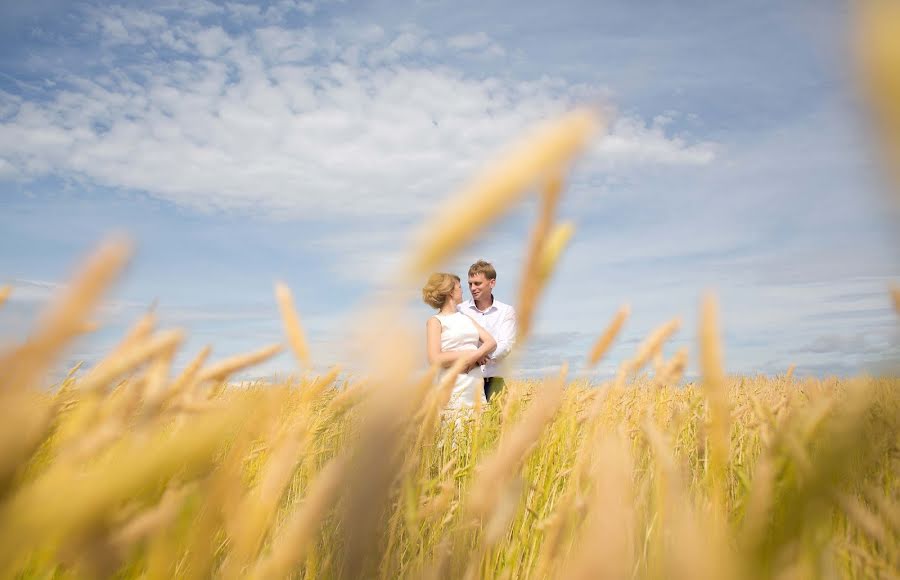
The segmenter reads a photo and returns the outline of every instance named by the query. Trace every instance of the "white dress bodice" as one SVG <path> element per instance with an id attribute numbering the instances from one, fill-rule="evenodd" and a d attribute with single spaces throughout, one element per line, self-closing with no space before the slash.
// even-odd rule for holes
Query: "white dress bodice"
<path id="1" fill-rule="evenodd" d="M 435 315 L 441 325 L 441 352 L 464 350 L 477 350 L 480 343 L 479 333 L 472 320 L 464 314 L 458 312 L 450 314 L 439 314 Z M 458 375 L 451 396 L 448 408 L 464 408 L 473 407 L 478 399 L 484 404 L 483 372 L 480 366 L 476 366 L 467 373 Z M 443 369 L 438 378 L 439 382 L 449 369 Z"/>

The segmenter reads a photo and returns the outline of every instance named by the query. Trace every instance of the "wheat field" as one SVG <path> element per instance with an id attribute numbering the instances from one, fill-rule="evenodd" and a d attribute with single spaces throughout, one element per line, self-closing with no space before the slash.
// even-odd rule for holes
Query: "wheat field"
<path id="1" fill-rule="evenodd" d="M 56 391 L 18 401 L 7 418 L 3 454 L 3 510 L 0 561 L 5 577 L 173 577 L 734 578 L 896 577 L 900 549 L 899 400 L 898 379 L 800 380 L 789 377 L 728 377 L 723 385 L 726 416 L 716 418 L 710 395 L 697 385 L 666 386 L 646 375 L 604 391 L 558 377 L 545 381 L 515 381 L 481 413 L 461 420 L 441 416 L 439 395 L 425 376 L 395 389 L 406 405 L 385 407 L 368 384 L 336 382 L 334 374 L 286 384 L 225 388 L 201 397 L 166 397 L 154 404 L 141 380 L 124 381 L 107 394 L 79 390 L 79 380 L 67 379 Z M 727 422 L 727 440 L 716 442 L 715 420 Z"/>
<path id="2" fill-rule="evenodd" d="M 681 324 L 674 318 L 649 335 L 610 381 L 598 384 L 571 378 L 567 366 L 542 380 L 512 381 L 490 404 L 461 416 L 444 412 L 452 382 L 435 383 L 436 372 L 410 357 L 412 338 L 398 325 L 372 324 L 388 333 L 366 338 L 375 359 L 364 378 L 347 378 L 337 366 L 325 374 L 313 373 L 307 341 L 289 289 L 279 284 L 274 292 L 284 324 L 285 343 L 212 363 L 208 347 L 176 373 L 172 363 L 185 337 L 178 329 L 159 329 L 153 311 L 140 318 L 104 360 L 49 387 L 46 378 L 69 344 L 94 328 L 92 317 L 104 294 L 129 261 L 130 243 L 114 238 L 98 248 L 25 339 L 0 354 L 0 570 L 4 577 L 29 578 L 839 578 L 897 578 L 900 564 L 900 379 L 889 377 L 830 378 L 728 375 L 719 337 L 716 299 L 708 294 L 699 308 L 698 382 L 683 381 L 689 353 L 684 349 L 665 360 L 664 345 Z M 527 341 L 540 296 L 575 228 L 554 219 L 567 165 L 602 124 L 591 112 L 577 111 L 531 135 L 448 204 L 453 220 L 434 220 L 413 250 L 397 283 L 413 286 L 534 188 L 541 197 L 540 209 L 526 246 L 518 300 L 520 343 Z M 299 373 L 283 383 L 238 384 L 231 378 L 282 351 L 285 345 L 295 356 Z M 602 360 L 630 315 L 623 305 L 583 359 L 587 370 Z M 377 315 L 391 317 L 399 306 L 387 300 Z M 12 290 L 0 288 L 0 307 Z"/>

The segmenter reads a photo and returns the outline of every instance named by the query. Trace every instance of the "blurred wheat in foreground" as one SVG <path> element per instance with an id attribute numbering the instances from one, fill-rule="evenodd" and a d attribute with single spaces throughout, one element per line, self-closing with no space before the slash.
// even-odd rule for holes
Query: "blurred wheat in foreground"
<path id="1" fill-rule="evenodd" d="M 863 377 L 849 380 L 778 377 L 732 377 L 724 371 L 714 298 L 707 297 L 700 308 L 699 383 L 681 384 L 688 351 L 663 359 L 664 343 L 681 325 L 675 318 L 649 335 L 609 384 L 593 385 L 569 379 L 565 366 L 544 381 L 513 381 L 489 406 L 461 419 L 443 413 L 453 379 L 434 385 L 435 369 L 418 370 L 399 335 L 388 340 L 400 356 L 382 359 L 366 381 L 341 380 L 338 367 L 320 377 L 308 373 L 281 384 L 231 385 L 231 376 L 282 351 L 281 344 L 210 364 L 208 347 L 173 377 L 172 361 L 184 338 L 179 330 L 158 330 L 153 312 L 142 317 L 104 360 L 48 389 L 43 379 L 69 343 L 92 328 L 91 314 L 129 257 L 129 244 L 114 240 L 101 247 L 37 324 L 30 338 L 0 354 L 0 573 L 4 577 L 37 578 L 550 578 L 897 578 L 900 573 L 900 379 Z M 573 226 L 552 224 L 564 166 L 584 143 L 595 122 L 589 114 L 577 113 L 527 143 L 467 192 L 482 203 L 465 224 L 447 224 L 414 255 L 409 278 L 439 262 L 507 208 L 521 189 L 541 186 L 544 202 L 528 247 L 519 306 L 530 316 Z M 289 347 L 305 370 L 311 368 L 307 343 L 288 287 L 278 284 L 276 294 Z M 601 360 L 630 313 L 623 305 L 586 358 L 587 368 Z M 0 307 L 11 291 L 0 287 Z"/>
<path id="2" fill-rule="evenodd" d="M 318 377 L 292 383 L 185 393 L 151 410 L 145 380 L 131 379 L 102 396 L 80 390 L 70 378 L 55 392 L 5 402 L 0 563 L 4 577 L 342 577 L 608 577 L 625 578 L 896 577 L 900 545 L 898 462 L 900 385 L 896 379 L 796 380 L 789 378 L 729 378 L 724 385 L 730 420 L 727 463 L 714 474 L 709 400 L 698 386 L 672 387 L 641 379 L 609 393 L 574 383 L 515 382 L 483 414 L 459 426 L 441 419 L 427 403 L 376 425 L 365 422 L 367 387 Z"/>

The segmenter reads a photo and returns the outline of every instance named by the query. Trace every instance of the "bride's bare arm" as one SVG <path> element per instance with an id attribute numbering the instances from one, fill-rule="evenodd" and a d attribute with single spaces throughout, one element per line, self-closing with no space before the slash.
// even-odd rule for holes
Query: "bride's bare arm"
<path id="1" fill-rule="evenodd" d="M 497 348 L 497 342 L 486 330 L 473 319 L 471 319 L 478 332 L 481 344 L 476 351 L 470 351 L 471 357 L 467 367 L 465 368 L 466 373 L 476 366 L 479 366 L 487 362 L 488 356 Z"/>
<path id="2" fill-rule="evenodd" d="M 428 362 L 433 365 L 437 364 L 445 368 L 450 366 L 461 357 L 466 356 L 472 356 L 473 351 L 448 351 L 442 352 L 441 347 L 441 326 L 439 321 L 432 317 L 427 320 L 426 325 L 427 347 Z"/>
<path id="3" fill-rule="evenodd" d="M 483 327 L 473 320 L 472 320 L 478 331 L 480 339 L 482 343 L 478 350 L 479 355 L 477 359 L 482 359 L 494 351 L 497 347 L 497 343 L 490 333 L 487 332 Z"/>

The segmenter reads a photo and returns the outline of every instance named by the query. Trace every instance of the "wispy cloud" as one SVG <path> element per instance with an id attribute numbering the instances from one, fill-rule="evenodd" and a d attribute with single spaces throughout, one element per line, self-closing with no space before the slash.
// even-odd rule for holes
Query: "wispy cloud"
<path id="1" fill-rule="evenodd" d="M 331 214 L 421 214 L 435 199 L 460 184 L 480 164 L 525 127 L 602 92 L 602 88 L 550 78 L 530 81 L 467 73 L 450 65 L 418 64 L 413 56 L 433 53 L 438 43 L 426 30 L 412 29 L 393 33 L 370 27 L 347 27 L 330 30 L 284 27 L 266 22 L 233 32 L 195 20 L 175 19 L 166 12 L 116 7 L 90 9 L 85 27 L 104 43 L 173 51 L 166 57 L 127 52 L 107 59 L 100 70 L 67 73 L 43 100 L 25 102 L 10 93 L 0 94 L 0 130 L 7 137 L 0 142 L 0 172 L 26 179 L 47 175 L 88 180 L 103 186 L 136 190 L 195 209 L 253 210 L 283 216 L 297 216 L 314 210 Z M 713 146 L 665 134 L 665 123 L 626 116 L 615 122 L 610 136 L 598 145 L 599 158 L 627 164 L 704 164 L 714 159 Z M 496 45 L 484 33 L 451 37 L 446 45 L 462 52 Z"/>
<path id="2" fill-rule="evenodd" d="M 497 57 L 505 55 L 506 51 L 486 33 L 482 32 L 466 34 L 452 36 L 447 40 L 447 44 L 450 48 L 462 51 L 477 51 L 488 56 L 493 56 Z"/>

